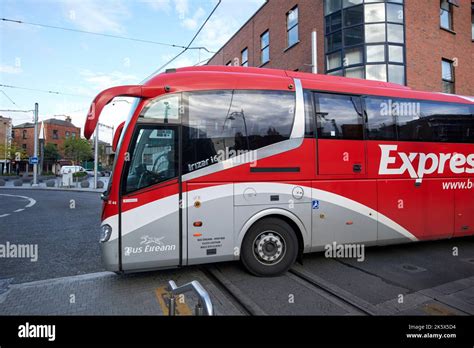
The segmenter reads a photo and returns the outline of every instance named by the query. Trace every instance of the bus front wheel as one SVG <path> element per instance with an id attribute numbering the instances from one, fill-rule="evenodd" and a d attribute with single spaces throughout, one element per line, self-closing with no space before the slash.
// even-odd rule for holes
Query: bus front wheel
<path id="1" fill-rule="evenodd" d="M 241 260 L 246 269 L 251 273 L 257 276 L 277 276 L 283 274 L 292 266 L 296 259 L 298 252 L 298 241 L 295 232 L 289 224 L 282 220 L 277 218 L 266 218 L 255 223 L 248 231 L 243 241 L 241 249 Z"/>

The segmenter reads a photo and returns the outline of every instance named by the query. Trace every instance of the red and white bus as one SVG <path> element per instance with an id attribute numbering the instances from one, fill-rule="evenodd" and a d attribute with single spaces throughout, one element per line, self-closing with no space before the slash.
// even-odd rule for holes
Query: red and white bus
<path id="1" fill-rule="evenodd" d="M 113 87 L 99 94 L 94 100 L 85 125 L 85 135 L 88 139 L 93 133 L 104 106 L 119 96 L 136 97 L 135 102 L 127 121 L 120 127 L 116 136 L 116 158 L 109 186 L 103 197 L 101 240 L 103 259 L 107 269 L 117 272 L 131 272 L 240 259 L 249 271 L 260 276 L 276 275 L 286 271 L 302 254 L 322 250 L 329 244 L 381 245 L 474 235 L 474 106 L 472 98 L 419 91 L 389 83 L 268 69 L 207 66 L 169 70 L 152 78 L 142 85 Z"/>

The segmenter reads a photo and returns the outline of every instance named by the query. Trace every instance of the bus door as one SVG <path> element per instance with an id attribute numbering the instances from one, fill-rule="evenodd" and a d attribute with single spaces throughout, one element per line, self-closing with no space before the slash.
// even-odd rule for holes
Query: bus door
<path id="1" fill-rule="evenodd" d="M 362 176 L 366 174 L 365 142 L 363 140 L 363 112 L 360 97 L 348 95 L 341 95 L 322 93 L 315 93 L 315 98 L 317 121 L 318 147 L 318 169 L 319 175 L 339 175 Z"/>
<path id="2" fill-rule="evenodd" d="M 341 196 L 341 199 L 331 202 L 317 196 L 312 199 L 321 203 L 313 211 L 313 221 L 314 231 L 313 240 L 318 245 L 323 245 L 334 242 L 343 243 L 375 242 L 377 238 L 377 230 L 376 211 L 368 207 L 376 207 L 376 182 L 367 180 L 366 159 L 366 145 L 364 139 L 364 113 L 360 96 L 323 93 L 314 93 L 317 130 L 317 146 L 318 180 L 313 183 L 314 188 Z M 368 209 L 354 208 L 353 200 L 362 204 Z"/>
<path id="3" fill-rule="evenodd" d="M 182 215 L 180 207 L 181 189 L 179 161 L 180 163 L 180 125 L 168 123 L 168 118 L 173 111 L 173 107 L 179 103 L 178 97 L 169 96 L 158 100 L 144 110 L 137 123 L 126 155 L 130 156 L 127 161 L 122 174 L 121 221 L 121 253 L 122 267 L 123 271 L 151 268 L 160 268 L 177 266 L 181 264 L 181 226 L 180 222 Z M 165 116 L 165 122 L 160 122 L 162 112 Z"/>

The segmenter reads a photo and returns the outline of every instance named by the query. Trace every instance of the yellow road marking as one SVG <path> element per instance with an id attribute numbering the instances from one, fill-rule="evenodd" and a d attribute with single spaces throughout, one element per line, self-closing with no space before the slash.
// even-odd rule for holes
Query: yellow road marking
<path id="1" fill-rule="evenodd" d="M 432 304 L 427 304 L 422 307 L 423 311 L 431 315 L 458 315 L 460 314 L 447 307 L 436 303 L 430 303 Z"/>
<path id="2" fill-rule="evenodd" d="M 158 288 L 155 291 L 156 296 L 160 306 L 163 312 L 163 315 L 168 316 L 169 314 L 168 303 L 170 295 L 165 286 L 162 287 Z M 176 315 L 190 316 L 194 314 L 191 309 L 187 304 L 185 300 L 185 295 L 180 295 L 176 297 Z"/>

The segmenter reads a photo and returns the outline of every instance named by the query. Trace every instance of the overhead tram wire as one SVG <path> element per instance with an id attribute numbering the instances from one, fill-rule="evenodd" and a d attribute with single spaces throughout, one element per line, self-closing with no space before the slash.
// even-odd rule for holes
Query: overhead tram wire
<path id="1" fill-rule="evenodd" d="M 90 98 L 93 96 L 87 95 L 82 95 L 78 94 L 66 93 L 55 91 L 38 89 L 26 87 L 10 85 L 0 84 L 0 87 L 16 89 L 19 89 L 31 91 L 46 93 L 58 95 L 70 96 L 77 97 Z"/>
<path id="2" fill-rule="evenodd" d="M 153 76 L 159 72 L 174 61 L 187 51 L 189 50 L 192 44 L 214 13 L 220 5 L 222 0 L 219 0 L 209 15 L 201 26 L 187 46 L 179 53 L 171 59 L 166 63 L 157 69 L 151 74 L 144 79 L 141 83 L 143 83 Z"/>
<path id="3" fill-rule="evenodd" d="M 10 97 L 8 95 L 5 91 L 1 90 L 0 90 L 9 101 L 17 107 L 19 108 L 20 106 L 14 102 L 14 100 Z"/>
<path id="4" fill-rule="evenodd" d="M 159 45 L 164 46 L 176 48 L 186 48 L 186 46 L 179 45 L 161 42 L 149 40 L 135 38 L 110 34 L 107 34 L 77 29 L 63 27 L 43 24 L 11 19 L 7 18 L 1 18 L 2 21 L 7 22 L 34 26 L 46 28 L 66 31 L 98 36 L 131 41 L 149 44 Z M 206 51 L 210 53 L 216 53 L 209 50 L 205 47 L 187 47 L 187 49 L 194 50 L 201 49 Z"/>

